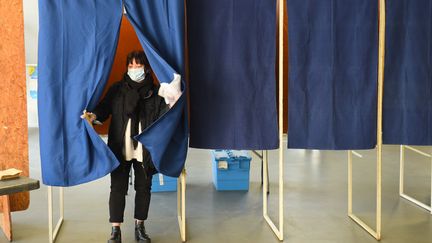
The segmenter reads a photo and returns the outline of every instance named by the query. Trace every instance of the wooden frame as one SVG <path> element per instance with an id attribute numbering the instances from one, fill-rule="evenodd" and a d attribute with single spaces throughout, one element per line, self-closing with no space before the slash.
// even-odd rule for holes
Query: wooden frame
<path id="1" fill-rule="evenodd" d="M 283 30 L 284 20 L 284 4 L 283 0 L 279 0 L 278 3 L 279 4 L 278 9 L 279 10 L 278 17 L 279 22 L 278 26 L 279 38 L 279 78 L 278 76 L 279 84 L 279 121 L 278 119 L 279 127 L 279 179 L 278 177 L 279 189 L 278 193 L 279 223 L 277 227 L 268 214 L 268 186 L 269 182 L 268 177 L 268 150 L 263 151 L 263 192 L 263 217 L 279 240 L 283 242 L 284 236 L 284 190 L 284 182 L 283 178 L 284 174 L 283 167 L 284 152 L 283 139 L 283 88 L 284 84 L 283 75 L 283 40 L 284 34 Z"/>
<path id="2" fill-rule="evenodd" d="M 382 118 L 384 75 L 385 53 L 385 36 L 386 14 L 385 0 L 379 0 L 379 38 L 378 61 L 378 90 L 377 113 L 377 140 L 376 151 L 377 151 L 376 166 L 376 230 L 374 230 L 353 213 L 352 206 L 352 156 L 353 154 L 359 157 L 363 157 L 361 155 L 351 150 L 348 151 L 348 216 L 355 222 L 375 238 L 380 241 L 381 237 L 381 223 L 382 214 L 381 216 L 382 202 Z"/>
<path id="3" fill-rule="evenodd" d="M 2 229 L 6 237 L 9 241 L 12 241 L 13 237 L 12 230 L 11 213 L 10 200 L 10 196 L 8 195 L 3 195 L 1 196 L 2 206 L 3 207 L 2 210 L 3 215 L 2 218 Z"/>
<path id="4" fill-rule="evenodd" d="M 186 171 L 184 168 L 180 176 L 177 180 L 177 216 L 179 225 L 180 233 L 181 238 L 182 242 L 186 242 L 186 211 L 186 196 L 185 198 L 186 190 Z"/>
<path id="5" fill-rule="evenodd" d="M 49 243 L 54 243 L 58 235 L 59 231 L 61 228 L 62 224 L 64 221 L 64 191 L 63 187 L 59 187 L 59 205 L 60 217 L 58 221 L 54 230 L 53 229 L 53 200 L 52 196 L 53 194 L 52 190 L 52 186 L 48 186 L 48 218 L 49 238 Z"/>
<path id="6" fill-rule="evenodd" d="M 407 145 L 401 145 L 400 148 L 400 180 L 399 191 L 400 197 L 401 197 L 428 211 L 432 214 L 432 154 L 428 154 L 422 151 Z M 405 169 L 404 171 L 405 157 L 405 149 L 408 149 L 416 153 L 424 156 L 431 159 L 431 191 L 430 206 L 427 205 L 410 196 L 405 193 L 404 188 L 404 175 Z"/>

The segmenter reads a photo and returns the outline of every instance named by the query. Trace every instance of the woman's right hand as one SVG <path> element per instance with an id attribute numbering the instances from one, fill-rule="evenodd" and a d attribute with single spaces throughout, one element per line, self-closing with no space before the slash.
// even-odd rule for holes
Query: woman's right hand
<path id="1" fill-rule="evenodd" d="M 86 119 L 90 124 L 94 124 L 93 123 L 96 119 L 97 118 L 95 114 L 90 112 L 87 112 L 85 109 L 83 112 L 83 116 L 82 114 L 81 117 L 82 119 Z"/>

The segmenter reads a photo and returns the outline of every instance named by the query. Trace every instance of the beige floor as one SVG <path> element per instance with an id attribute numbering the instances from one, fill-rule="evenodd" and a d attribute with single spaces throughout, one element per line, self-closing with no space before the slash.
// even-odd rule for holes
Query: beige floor
<path id="1" fill-rule="evenodd" d="M 376 241 L 347 217 L 347 170 L 346 151 L 318 151 L 288 150 L 285 157 L 285 242 L 298 243 L 329 242 L 352 242 L 367 243 Z M 216 192 L 212 185 L 210 156 L 209 151 L 190 149 L 187 162 L 187 234 L 189 243 L 208 242 L 278 242 L 262 217 L 262 199 L 260 177 L 260 161 L 255 157 L 252 162 L 250 192 Z M 432 243 L 432 215 L 408 202 L 398 197 L 399 155 L 397 146 L 386 146 L 384 150 L 383 173 L 383 216 L 382 243 Z M 97 181 L 83 185 L 65 189 L 65 214 L 66 220 L 61 230 L 57 242 L 105 242 L 110 230 L 107 220 L 109 185 L 109 178 L 105 177 Z M 47 213 L 47 188 L 43 185 L 40 189 L 31 193 L 31 205 L 27 211 L 13 213 L 13 231 L 16 243 L 48 242 Z M 153 193 L 150 216 L 146 225 L 153 242 L 180 242 L 176 216 L 176 193 Z M 374 224 L 375 196 L 375 151 L 366 151 L 364 160 L 356 160 L 354 167 L 354 209 L 357 214 L 372 225 Z M 429 204 L 430 194 L 431 161 L 408 152 L 407 159 L 406 191 Z M 32 178 L 40 178 L 40 161 L 38 155 L 38 131 L 30 130 L 30 169 Z M 123 242 L 135 242 L 133 238 L 133 189 L 130 189 L 125 216 L 130 219 L 122 226 Z M 276 158 L 277 154 L 274 150 L 271 155 L 270 177 L 272 182 L 276 182 L 277 176 Z M 273 183 L 270 196 L 270 207 L 277 209 L 277 185 Z M 272 217 L 277 216 L 277 211 L 271 210 Z M 4 237 L 0 237 L 0 243 L 7 242 Z"/>

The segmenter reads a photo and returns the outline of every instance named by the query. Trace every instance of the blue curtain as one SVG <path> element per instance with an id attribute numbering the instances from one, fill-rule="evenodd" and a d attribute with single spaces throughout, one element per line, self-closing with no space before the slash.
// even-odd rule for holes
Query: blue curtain
<path id="1" fill-rule="evenodd" d="M 372 149 L 376 144 L 377 63 L 378 27 L 378 0 L 287 0 L 289 41 L 289 77 L 288 114 L 289 118 L 288 143 L 288 148 L 325 149 Z"/>
<path id="2" fill-rule="evenodd" d="M 173 81 L 175 73 L 181 75 L 183 92 L 179 99 L 175 104 L 162 118 L 158 120 L 141 134 L 136 137 L 149 151 L 156 168 L 161 173 L 173 177 L 178 177 L 183 169 L 187 154 L 188 140 L 188 134 L 186 106 L 186 93 L 184 79 L 184 33 L 185 15 L 184 0 L 125 0 L 125 5 L 128 17 L 135 29 L 141 43 L 152 67 L 159 81 L 163 83 L 169 83 Z"/>
<path id="3" fill-rule="evenodd" d="M 387 144 L 432 145 L 432 27 L 432 0 L 393 0 L 387 2 L 386 45 L 383 120 L 383 142 Z"/>
<path id="4" fill-rule="evenodd" d="M 76 1 L 65 1 L 39 0 L 39 39 L 38 62 L 39 68 L 38 91 L 38 102 L 40 137 L 40 149 L 43 184 L 57 186 L 71 186 L 97 179 L 105 175 L 118 166 L 118 162 L 114 155 L 90 125 L 79 116 L 86 107 L 93 107 L 97 104 L 106 83 L 114 57 L 122 14 L 122 0 Z"/>
<path id="5" fill-rule="evenodd" d="M 190 146 L 195 148 L 218 149 L 274 149 L 278 147 L 275 76 L 276 12 L 276 0 L 187 0 L 189 62 L 190 72 Z"/>
<path id="6" fill-rule="evenodd" d="M 39 18 L 40 23 L 39 42 L 39 104 L 40 144 L 43 184 L 57 186 L 71 186 L 97 179 L 107 174 L 117 167 L 119 163 L 112 152 L 89 124 L 80 117 L 84 109 L 92 110 L 99 100 L 108 78 L 116 49 L 123 10 L 121 0 L 65 1 L 39 0 Z M 174 73 L 183 75 L 184 0 L 144 0 L 138 1 L 126 0 L 125 3 L 129 18 L 133 24 L 150 62 L 159 80 L 166 83 L 172 81 Z M 185 111 L 185 91 L 172 109 L 137 137 L 150 152 L 157 169 L 162 173 L 171 176 L 178 176 L 185 163 L 187 147 L 187 123 Z"/>

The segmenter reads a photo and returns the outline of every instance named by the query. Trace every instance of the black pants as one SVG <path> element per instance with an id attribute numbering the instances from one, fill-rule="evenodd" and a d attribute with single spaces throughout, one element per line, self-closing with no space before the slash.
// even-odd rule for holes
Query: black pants
<path id="1" fill-rule="evenodd" d="M 151 193 L 152 175 L 146 176 L 142 163 L 134 160 L 121 163 L 119 167 L 114 170 L 111 174 L 111 189 L 109 201 L 110 221 L 112 223 L 122 223 L 124 214 L 125 204 L 125 197 L 128 191 L 129 175 L 132 164 L 133 164 L 135 175 L 134 187 L 136 192 L 135 197 L 135 208 L 134 217 L 139 220 L 147 220 L 149 208 L 150 205 Z"/>

